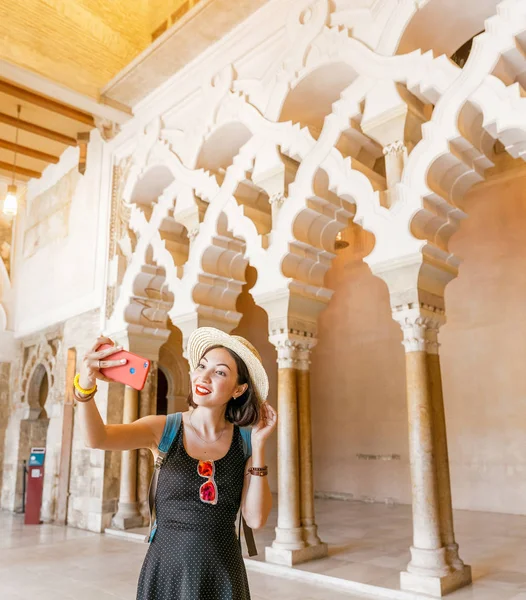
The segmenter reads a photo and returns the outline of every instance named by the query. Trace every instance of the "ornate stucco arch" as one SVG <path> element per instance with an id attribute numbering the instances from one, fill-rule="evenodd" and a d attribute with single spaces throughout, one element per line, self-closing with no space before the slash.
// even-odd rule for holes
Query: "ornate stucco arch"
<path id="1" fill-rule="evenodd" d="M 526 31 L 526 8 L 518 2 L 505 2 L 499 4 L 503 8 L 486 23 L 487 30 L 474 40 L 472 53 L 463 69 L 457 69 L 455 78 L 447 91 L 438 101 L 430 121 L 424 125 L 424 136 L 408 158 L 402 181 L 415 193 L 411 197 L 423 212 L 415 211 L 412 227 L 415 234 L 448 254 L 447 243 L 464 216 L 459 203 L 467 191 L 475 184 L 485 179 L 485 172 L 496 164 L 495 144 L 498 140 L 511 157 L 526 159 L 526 103 L 519 93 L 518 84 L 507 85 L 492 74 L 494 66 L 518 45 L 517 36 Z"/>
<path id="2" fill-rule="evenodd" d="M 61 345 L 60 341 L 56 340 L 50 342 L 42 339 L 39 343 L 29 349 L 28 355 L 22 371 L 22 375 L 20 385 L 20 394 L 17 400 L 24 407 L 22 418 L 29 419 L 37 419 L 43 409 L 49 414 L 52 403 L 54 402 L 57 391 L 54 389 L 56 385 L 56 369 L 57 357 L 61 349 Z M 36 386 L 38 387 L 43 377 L 47 377 L 49 389 L 45 405 L 41 406 L 38 402 Z"/>

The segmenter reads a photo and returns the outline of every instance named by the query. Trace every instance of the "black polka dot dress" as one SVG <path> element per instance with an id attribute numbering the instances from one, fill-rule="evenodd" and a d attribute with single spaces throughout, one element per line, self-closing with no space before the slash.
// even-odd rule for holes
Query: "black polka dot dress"
<path id="1" fill-rule="evenodd" d="M 183 425 L 180 426 L 160 471 L 156 496 L 157 530 L 144 560 L 138 584 L 137 600 L 250 600 L 248 581 L 236 533 L 236 518 L 240 505 L 244 476 L 245 460 L 241 435 L 238 426 L 234 427 L 232 442 L 228 452 L 224 457 L 214 462 L 214 476 L 217 492 L 217 504 L 206 503 L 201 500 L 200 487 L 207 480 L 197 472 L 199 461 L 188 455 L 183 443 Z"/>

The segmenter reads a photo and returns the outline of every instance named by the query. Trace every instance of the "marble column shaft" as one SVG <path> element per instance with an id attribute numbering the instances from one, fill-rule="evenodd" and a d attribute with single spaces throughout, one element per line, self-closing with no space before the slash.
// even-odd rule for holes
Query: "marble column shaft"
<path id="1" fill-rule="evenodd" d="M 137 486 L 137 498 L 139 510 L 145 522 L 149 520 L 149 502 L 148 497 L 150 481 L 153 471 L 153 457 L 151 451 L 146 448 L 138 449 Z M 143 388 L 139 393 L 139 419 L 156 413 L 157 405 L 157 363 L 152 361 L 147 379 Z"/>
<path id="2" fill-rule="evenodd" d="M 278 428 L 278 523 L 276 530 L 276 539 L 272 545 L 291 550 L 303 548 L 305 544 L 302 536 L 300 508 L 300 478 L 299 474 L 298 429 L 297 382 L 296 368 L 278 368 L 278 410 L 280 426 Z"/>
<path id="3" fill-rule="evenodd" d="M 457 570 L 464 568 L 464 564 L 459 555 L 459 547 L 455 540 L 450 477 L 448 447 L 440 362 L 438 351 L 438 342 L 432 345 L 428 345 L 427 361 L 433 410 L 433 431 L 438 495 L 441 539 L 446 551 L 446 561 L 453 568 Z"/>
<path id="4" fill-rule="evenodd" d="M 407 402 L 408 406 L 413 520 L 413 545 L 411 549 L 411 559 L 406 572 L 401 572 L 401 589 L 441 596 L 471 583 L 471 568 L 463 564 L 458 555 L 458 547 L 454 540 L 452 508 L 447 450 L 446 427 L 437 339 L 438 329 L 445 320 L 443 312 L 431 306 L 423 309 L 407 309 L 393 315 L 403 329 L 406 354 Z"/>
<path id="5" fill-rule="evenodd" d="M 275 344 L 278 351 L 278 523 L 276 535 L 271 547 L 266 547 L 266 560 L 277 564 L 292 565 L 326 556 L 328 552 L 327 545 L 321 542 L 318 537 L 314 514 L 314 502 L 312 472 L 312 453 L 310 407 L 309 362 L 310 350 L 315 345 L 315 338 L 290 334 L 281 334 L 270 340 Z"/>
<path id="6" fill-rule="evenodd" d="M 142 518 L 138 510 L 137 495 L 137 460 L 138 454 L 136 450 L 122 451 L 121 462 L 121 468 L 119 502 L 117 514 L 113 517 L 113 524 L 116 528 L 123 529 L 137 527 L 142 525 Z M 131 423 L 138 419 L 139 405 L 139 395 L 138 391 L 128 386 L 125 386 L 123 417 L 123 424 Z"/>
<path id="7" fill-rule="evenodd" d="M 311 347 L 305 345 L 300 352 L 297 374 L 298 398 L 299 428 L 300 489 L 301 490 L 300 507 L 301 525 L 303 529 L 304 539 L 309 546 L 322 545 L 324 550 L 320 549 L 320 556 L 328 551 L 327 545 L 322 543 L 318 535 L 315 519 L 312 438 L 310 382 L 310 359 Z"/>
<path id="8" fill-rule="evenodd" d="M 432 405 L 427 364 L 427 356 L 425 351 L 414 351 L 406 354 L 407 399 L 409 423 L 410 457 L 412 488 L 412 506 L 413 512 L 414 544 L 411 550 L 412 560 L 408 567 L 409 572 L 442 576 L 449 572 L 445 559 L 445 551 L 442 547 L 440 528 L 438 498 L 433 451 Z"/>

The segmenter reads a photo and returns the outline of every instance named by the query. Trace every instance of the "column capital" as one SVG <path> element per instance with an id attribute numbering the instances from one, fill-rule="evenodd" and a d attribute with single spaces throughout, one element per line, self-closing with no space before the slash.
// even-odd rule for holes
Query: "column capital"
<path id="1" fill-rule="evenodd" d="M 271 206 L 274 205 L 278 208 L 280 208 L 283 204 L 285 200 L 285 196 L 283 192 L 279 192 L 272 194 L 269 198 L 269 203 Z"/>
<path id="2" fill-rule="evenodd" d="M 430 354 L 438 354 L 439 345 L 438 340 L 438 334 L 439 328 L 446 322 L 445 311 L 441 308 L 420 303 L 418 306 L 412 305 L 395 306 L 392 311 L 393 319 L 398 322 L 402 329 L 404 337 L 402 343 L 407 352 L 425 351 Z"/>
<path id="3" fill-rule="evenodd" d="M 317 342 L 317 338 L 315 338 L 310 334 L 294 330 L 277 330 L 271 332 L 269 336 L 269 341 L 276 347 L 278 356 L 277 360 L 279 368 L 293 368 L 303 370 L 308 370 L 310 363 L 310 354 Z"/>
<path id="4" fill-rule="evenodd" d="M 397 140 L 390 143 L 383 147 L 383 155 L 385 156 L 407 152 L 406 146 L 402 140 Z"/>

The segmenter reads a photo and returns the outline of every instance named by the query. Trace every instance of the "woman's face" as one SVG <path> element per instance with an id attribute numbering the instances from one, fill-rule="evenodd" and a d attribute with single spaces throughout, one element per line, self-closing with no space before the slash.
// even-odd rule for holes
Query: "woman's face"
<path id="1" fill-rule="evenodd" d="M 238 373 L 235 360 L 225 348 L 214 348 L 205 354 L 191 375 L 192 391 L 192 397 L 195 405 L 210 407 L 225 405 L 231 398 L 241 396 L 247 388 L 247 384 L 237 385 Z"/>

